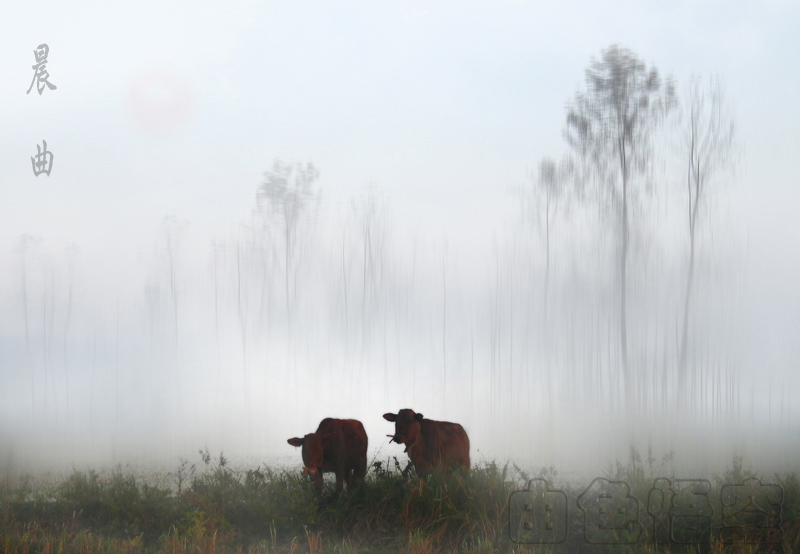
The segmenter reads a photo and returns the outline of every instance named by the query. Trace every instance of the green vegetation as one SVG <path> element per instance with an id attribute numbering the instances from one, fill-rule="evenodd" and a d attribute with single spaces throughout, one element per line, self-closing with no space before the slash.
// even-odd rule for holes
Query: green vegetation
<path id="1" fill-rule="evenodd" d="M 511 463 L 502 467 L 492 462 L 474 468 L 470 474 L 438 473 L 422 481 L 395 458 L 373 464 L 365 485 L 338 495 L 329 482 L 319 498 L 310 482 L 297 471 L 278 471 L 265 467 L 235 472 L 221 454 L 217 460 L 202 451 L 203 465 L 199 469 L 185 460 L 169 478 L 147 483 L 118 469 L 106 476 L 76 471 L 58 486 L 34 490 L 29 479 L 23 479 L 17 487 L 0 489 L 0 553 L 45 553 L 225 553 L 229 552 L 286 553 L 351 553 L 408 552 L 412 553 L 579 552 L 613 553 L 632 552 L 707 552 L 711 553 L 800 552 L 800 482 L 795 474 L 761 481 L 780 484 L 783 490 L 782 517 L 783 535 L 779 543 L 755 545 L 724 544 L 715 538 L 708 544 L 683 547 L 656 545 L 648 512 L 648 493 L 653 486 L 653 476 L 633 451 L 628 465 L 617 464 L 606 472 L 606 479 L 625 481 L 639 502 L 639 521 L 644 525 L 638 542 L 631 546 L 586 544 L 578 500 L 587 487 L 558 482 L 555 469 L 543 470 L 536 477 L 567 494 L 569 526 L 564 526 L 565 541 L 558 545 L 528 545 L 515 543 L 509 529 L 512 508 L 510 499 L 532 476 Z M 737 457 L 730 468 L 712 481 L 709 500 L 718 507 L 722 485 L 740 482 L 755 475 Z M 536 504 L 543 481 L 533 481 L 528 496 Z M 626 530 L 618 536 L 632 536 Z"/>

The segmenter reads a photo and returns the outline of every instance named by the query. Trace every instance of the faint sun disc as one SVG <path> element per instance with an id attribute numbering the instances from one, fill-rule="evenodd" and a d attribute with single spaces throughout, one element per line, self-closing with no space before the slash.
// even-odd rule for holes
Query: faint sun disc
<path id="1" fill-rule="evenodd" d="M 146 72 L 135 79 L 130 86 L 128 93 L 128 101 L 129 111 L 135 125 L 146 134 L 152 136 L 166 136 L 171 135 L 185 127 L 192 115 L 193 107 L 193 100 L 190 90 L 182 78 L 174 72 L 166 69 L 157 69 Z"/>

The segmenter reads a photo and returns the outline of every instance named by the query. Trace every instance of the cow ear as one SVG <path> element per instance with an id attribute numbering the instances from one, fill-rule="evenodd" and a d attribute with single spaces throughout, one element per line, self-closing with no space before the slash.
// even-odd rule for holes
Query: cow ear
<path id="1" fill-rule="evenodd" d="M 397 414 L 387 413 L 383 415 L 384 419 L 385 419 L 391 422 L 395 422 L 397 419 Z"/>
<path id="2" fill-rule="evenodd" d="M 423 414 L 419 413 L 416 413 L 414 417 L 416 421 L 422 421 L 423 417 L 424 417 Z"/>
<path id="3" fill-rule="evenodd" d="M 298 447 L 302 446 L 305 440 L 304 438 L 292 438 L 287 440 L 288 443 L 293 446 Z"/>

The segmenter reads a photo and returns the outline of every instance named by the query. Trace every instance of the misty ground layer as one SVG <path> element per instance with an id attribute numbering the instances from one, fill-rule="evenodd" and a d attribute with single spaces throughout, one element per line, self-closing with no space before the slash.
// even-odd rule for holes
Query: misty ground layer
<path id="1" fill-rule="evenodd" d="M 200 466 L 183 461 L 172 473 L 138 477 L 119 468 L 107 474 L 76 471 L 57 484 L 36 488 L 34 477 L 4 483 L 0 497 L 0 548 L 4 552 L 393 552 L 534 552 L 543 549 L 553 552 L 697 552 L 698 545 L 656 545 L 660 532 L 654 518 L 659 513 L 651 500 L 654 483 L 663 467 L 643 464 L 634 457 L 625 464 L 619 462 L 603 476 L 606 484 L 626 483 L 626 502 L 638 502 L 638 531 L 633 525 L 612 532 L 612 541 L 630 544 L 590 544 L 593 531 L 603 530 L 584 518 L 592 509 L 588 498 L 598 482 L 564 483 L 553 467 L 533 475 L 510 463 L 502 467 L 493 462 L 474 467 L 470 475 L 438 474 L 423 482 L 395 458 L 373 463 L 364 486 L 337 495 L 329 482 L 321 497 L 316 497 L 313 486 L 296 471 L 265 466 L 234 471 L 222 455 L 216 460 L 205 450 Z M 698 546 L 705 552 L 800 552 L 800 483 L 795 474 L 764 476 L 744 467 L 740 458 L 735 458 L 729 469 L 709 481 L 710 539 Z M 754 477 L 781 490 L 778 518 L 766 519 L 774 531 L 763 536 L 760 545 L 724 544 L 724 528 L 743 523 L 725 509 L 725 487 L 743 483 Z M 534 510 L 547 491 L 563 491 L 564 502 L 546 503 L 556 511 L 563 507 L 568 518 L 554 524 L 559 544 L 527 545 L 537 537 L 525 534 L 521 510 Z"/>

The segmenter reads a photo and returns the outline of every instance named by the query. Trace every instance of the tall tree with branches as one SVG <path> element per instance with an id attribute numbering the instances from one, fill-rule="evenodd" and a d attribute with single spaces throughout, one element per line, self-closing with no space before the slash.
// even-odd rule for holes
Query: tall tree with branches
<path id="1" fill-rule="evenodd" d="M 619 272 L 619 295 L 620 349 L 628 407 L 632 405 L 632 382 L 629 370 L 627 330 L 627 272 L 629 241 L 629 216 L 633 185 L 636 177 L 646 171 L 651 157 L 651 138 L 664 116 L 676 103 L 673 83 L 669 80 L 663 84 L 656 67 L 649 68 L 630 50 L 615 44 L 602 51 L 600 59 L 593 59 L 586 71 L 586 91 L 577 93 L 575 100 L 568 109 L 565 137 L 570 146 L 588 163 L 601 187 L 609 196 L 614 210 L 618 210 L 620 227 Z"/>
<path id="2" fill-rule="evenodd" d="M 687 89 L 686 110 L 682 121 L 683 155 L 687 158 L 688 164 L 686 178 L 689 233 L 689 261 L 684 300 L 683 325 L 679 356 L 678 399 L 679 405 L 683 402 L 686 374 L 690 308 L 693 288 L 698 231 L 698 220 L 702 212 L 701 206 L 707 203 L 707 187 L 716 175 L 729 166 L 735 137 L 735 127 L 733 118 L 726 105 L 723 88 L 719 79 L 710 78 L 707 90 L 703 88 L 701 79 L 697 76 L 692 76 Z"/>

